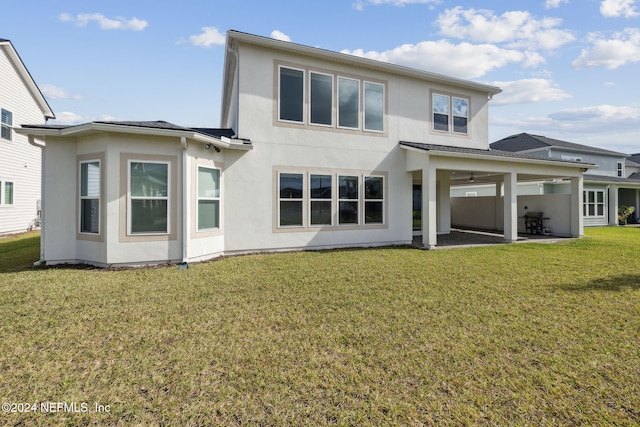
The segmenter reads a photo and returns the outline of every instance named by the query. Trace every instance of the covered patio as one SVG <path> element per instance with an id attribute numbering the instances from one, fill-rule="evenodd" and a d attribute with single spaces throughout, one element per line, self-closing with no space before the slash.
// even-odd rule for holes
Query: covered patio
<path id="1" fill-rule="evenodd" d="M 508 243 L 517 242 L 519 229 L 525 231 L 520 217 L 528 211 L 553 211 L 554 234 L 566 237 L 579 237 L 583 236 L 582 208 L 583 186 L 583 173 L 595 165 L 578 162 L 549 159 L 494 150 L 469 149 L 410 142 L 399 142 L 406 155 L 406 171 L 412 174 L 414 187 L 419 186 L 421 193 L 421 213 L 419 233 L 423 247 L 427 249 L 437 248 L 439 241 L 438 236 L 452 234 L 452 213 L 451 186 L 466 184 L 481 177 L 483 181 L 495 184 L 495 196 L 484 200 L 484 204 L 470 207 L 470 216 L 480 218 L 474 228 L 502 230 L 502 241 Z M 537 181 L 546 179 L 562 179 L 570 182 L 571 192 L 561 199 L 551 199 L 547 196 L 538 196 L 534 199 L 522 199 L 518 197 L 517 182 Z"/>

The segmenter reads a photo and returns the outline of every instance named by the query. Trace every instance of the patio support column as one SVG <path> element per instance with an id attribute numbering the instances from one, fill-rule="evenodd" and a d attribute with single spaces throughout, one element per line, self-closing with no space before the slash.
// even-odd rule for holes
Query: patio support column
<path id="1" fill-rule="evenodd" d="M 612 185 L 609 187 L 608 210 L 608 224 L 611 226 L 618 226 L 618 205 L 619 201 L 618 194 L 618 185 Z"/>
<path id="2" fill-rule="evenodd" d="M 576 238 L 578 237 L 582 237 L 584 233 L 583 220 L 583 176 L 571 178 L 571 196 L 570 200 L 571 236 Z"/>
<path id="3" fill-rule="evenodd" d="M 436 186 L 436 169 L 427 162 L 426 166 L 422 167 L 422 241 L 424 249 L 433 249 L 437 244 L 437 209 Z"/>
<path id="4" fill-rule="evenodd" d="M 437 232 L 447 234 L 449 234 L 451 230 L 451 223 L 450 184 L 450 172 L 445 170 L 436 171 L 436 178 L 439 184 L 439 198 L 437 204 L 438 212 L 439 214 Z"/>
<path id="5" fill-rule="evenodd" d="M 495 200 L 495 230 L 499 230 L 503 228 L 503 222 L 500 214 L 502 211 L 502 205 L 503 203 L 502 198 L 502 194 L 503 180 L 501 176 L 496 177 Z"/>
<path id="6" fill-rule="evenodd" d="M 517 225 L 517 172 L 511 172 L 504 175 L 504 202 L 503 206 L 504 216 L 504 238 L 507 243 L 511 243 L 517 241 L 518 234 Z"/>

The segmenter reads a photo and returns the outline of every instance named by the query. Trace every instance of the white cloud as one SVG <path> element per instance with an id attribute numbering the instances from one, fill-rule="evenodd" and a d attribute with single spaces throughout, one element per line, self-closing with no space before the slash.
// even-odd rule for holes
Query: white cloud
<path id="1" fill-rule="evenodd" d="M 546 0 L 545 7 L 545 8 L 549 9 L 556 8 L 560 7 L 560 4 L 563 3 L 569 3 L 569 0 Z"/>
<path id="2" fill-rule="evenodd" d="M 514 48 L 543 49 L 555 49 L 574 40 L 575 36 L 569 31 L 556 28 L 562 24 L 562 20 L 558 18 L 548 18 L 536 19 L 527 11 L 510 11 L 498 16 L 489 10 L 464 9 L 459 7 L 447 10 L 439 15 L 436 22 L 440 29 L 440 33 L 446 36 L 462 39 L 469 39 L 473 41 L 491 43 L 506 43 L 508 47 Z"/>
<path id="3" fill-rule="evenodd" d="M 280 40 L 282 41 L 291 42 L 291 38 L 289 36 L 278 30 L 275 30 L 271 32 L 271 37 L 274 39 Z"/>
<path id="4" fill-rule="evenodd" d="M 201 27 L 201 33 L 196 35 L 192 35 L 188 38 L 190 43 L 196 46 L 204 47 L 208 48 L 213 46 L 224 45 L 226 41 L 225 35 L 218 30 L 217 28 L 213 27 Z"/>
<path id="5" fill-rule="evenodd" d="M 640 62 L 640 28 L 628 28 L 620 32 L 615 33 L 611 38 L 607 39 L 601 34 L 593 33 L 589 36 L 592 43 L 590 48 L 582 50 L 581 55 L 571 63 L 575 68 L 596 67 L 605 67 L 608 69 L 615 69 L 626 64 Z"/>
<path id="6" fill-rule="evenodd" d="M 342 50 L 343 53 L 411 67 L 467 79 L 480 77 L 495 69 L 503 67 L 511 63 L 521 63 L 525 66 L 537 65 L 545 59 L 534 53 L 528 54 L 514 50 L 505 49 L 489 44 L 474 45 L 469 43 L 454 44 L 446 40 L 438 41 L 424 41 L 417 44 L 405 44 L 394 49 L 382 52 L 357 50 Z"/>
<path id="7" fill-rule="evenodd" d="M 537 78 L 525 79 L 515 81 L 501 82 L 492 82 L 491 84 L 501 88 L 502 92 L 494 97 L 491 103 L 493 105 L 505 105 L 551 101 L 559 101 L 564 99 L 571 98 L 571 95 L 556 86 L 552 80 Z"/>
<path id="8" fill-rule="evenodd" d="M 44 96 L 49 99 L 74 99 L 78 100 L 83 98 L 78 95 L 73 95 L 68 93 L 64 88 L 60 88 L 50 84 L 42 84 L 40 88 Z"/>
<path id="9" fill-rule="evenodd" d="M 608 18 L 611 17 L 623 17 L 630 18 L 640 16 L 640 13 L 636 12 L 635 6 L 636 0 L 602 0 L 600 7 L 600 11 L 603 16 Z"/>
<path id="10" fill-rule="evenodd" d="M 70 14 L 66 13 L 59 14 L 59 19 L 63 22 L 69 22 L 81 27 L 85 27 L 92 22 L 96 22 L 102 30 L 125 30 L 142 31 L 149 25 L 147 21 L 136 18 L 126 19 L 128 18 L 118 17 L 114 19 L 105 17 L 102 13 L 79 14 L 74 17 Z"/>

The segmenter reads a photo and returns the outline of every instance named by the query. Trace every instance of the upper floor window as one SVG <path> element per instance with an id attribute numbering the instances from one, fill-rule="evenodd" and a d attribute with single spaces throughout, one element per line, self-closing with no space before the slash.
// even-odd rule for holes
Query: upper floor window
<path id="1" fill-rule="evenodd" d="M 310 123 L 314 124 L 331 126 L 333 123 L 332 119 L 333 115 L 333 77 L 330 75 L 311 72 L 310 77 Z"/>
<path id="2" fill-rule="evenodd" d="M 13 205 L 14 195 L 14 186 L 13 182 L 7 181 L 0 181 L 0 205 Z"/>
<path id="3" fill-rule="evenodd" d="M 617 162 L 617 176 L 620 177 L 624 177 L 624 163 L 622 162 Z"/>
<path id="4" fill-rule="evenodd" d="M 346 128 L 359 129 L 360 125 L 359 120 L 359 93 L 360 83 L 358 80 L 342 77 L 338 77 L 338 126 Z"/>
<path id="5" fill-rule="evenodd" d="M 468 132 L 469 98 L 433 93 L 432 97 L 433 125 L 433 130 L 466 135 Z"/>
<path id="6" fill-rule="evenodd" d="M 11 140 L 12 138 L 12 127 L 13 125 L 12 114 L 9 110 L 1 109 L 1 121 L 0 128 L 1 126 L 0 136 L 2 139 Z"/>
<path id="7" fill-rule="evenodd" d="M 297 68 L 280 65 L 278 69 L 278 87 L 277 91 L 278 101 L 277 121 L 331 128 L 337 128 L 357 131 L 384 132 L 386 107 L 385 99 L 386 93 L 386 84 L 382 82 L 376 82 L 358 78 L 353 76 L 343 76 L 301 68 Z"/>
<path id="8" fill-rule="evenodd" d="M 364 126 L 365 130 L 376 131 L 382 132 L 384 128 L 384 85 L 378 83 L 368 82 L 364 82 Z"/>
<path id="9" fill-rule="evenodd" d="M 279 119 L 284 121 L 303 122 L 304 110 L 304 73 L 302 70 L 280 67 L 279 80 Z"/>

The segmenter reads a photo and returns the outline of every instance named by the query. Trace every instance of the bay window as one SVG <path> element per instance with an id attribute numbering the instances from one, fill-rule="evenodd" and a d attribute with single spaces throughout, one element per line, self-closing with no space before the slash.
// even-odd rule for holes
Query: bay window
<path id="1" fill-rule="evenodd" d="M 79 229 L 80 233 L 100 234 L 100 198 L 101 174 L 100 176 L 101 162 L 98 160 L 91 161 L 84 161 L 80 162 L 80 187 L 79 198 L 80 220 Z"/>
<path id="2" fill-rule="evenodd" d="M 197 209 L 196 213 L 197 217 L 197 231 L 216 229 L 220 228 L 220 170 L 213 168 L 202 166 L 198 166 L 197 179 Z"/>
<path id="3" fill-rule="evenodd" d="M 168 209 L 169 199 L 169 163 L 161 162 L 144 162 L 131 160 L 129 164 L 128 221 L 128 228 L 129 234 L 164 234 L 169 233 Z"/>

